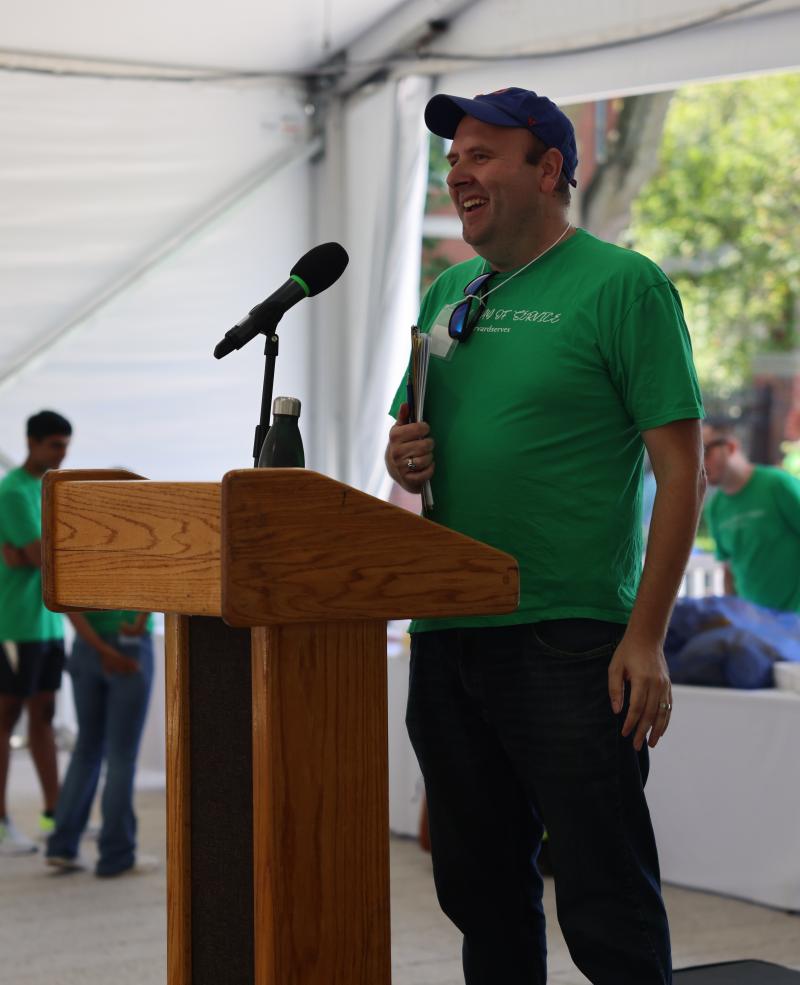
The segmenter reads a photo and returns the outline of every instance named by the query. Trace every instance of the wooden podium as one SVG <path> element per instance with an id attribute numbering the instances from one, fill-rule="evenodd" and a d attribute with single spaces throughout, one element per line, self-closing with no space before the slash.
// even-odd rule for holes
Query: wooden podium
<path id="1" fill-rule="evenodd" d="M 126 472 L 59 471 L 45 475 L 43 504 L 44 602 L 54 610 L 125 608 L 166 612 L 168 985 L 390 985 L 386 621 L 391 618 L 508 612 L 518 605 L 518 569 L 510 556 L 314 472 L 300 469 L 248 469 L 227 473 L 221 483 L 152 483 Z"/>

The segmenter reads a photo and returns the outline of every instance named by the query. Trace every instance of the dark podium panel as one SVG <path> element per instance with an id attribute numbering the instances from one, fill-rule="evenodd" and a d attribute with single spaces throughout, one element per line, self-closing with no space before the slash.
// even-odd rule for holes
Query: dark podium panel
<path id="1" fill-rule="evenodd" d="M 190 882 L 191 955 L 192 985 L 213 985 L 233 981 L 248 985 L 255 981 L 254 958 L 253 870 L 252 737 L 251 634 L 247 629 L 231 629 L 219 618 L 194 616 L 188 619 L 188 647 L 184 658 L 188 663 L 189 760 L 193 766 L 188 805 L 191 822 L 188 874 Z"/>
<path id="2" fill-rule="evenodd" d="M 768 962 L 749 960 L 693 967 L 675 972 L 673 977 L 675 985 L 800 985 L 800 973 Z"/>

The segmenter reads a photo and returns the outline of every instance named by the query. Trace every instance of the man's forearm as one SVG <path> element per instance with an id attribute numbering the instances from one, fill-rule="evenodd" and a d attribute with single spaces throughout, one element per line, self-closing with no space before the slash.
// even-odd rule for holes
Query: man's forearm
<path id="1" fill-rule="evenodd" d="M 77 612 L 71 612 L 66 614 L 75 629 L 77 635 L 97 650 L 99 651 L 108 646 L 86 618 L 84 614 Z"/>
<path id="2" fill-rule="evenodd" d="M 41 539 L 24 546 L 23 551 L 28 564 L 33 567 L 38 568 L 42 568 L 42 550 Z"/>
<path id="3" fill-rule="evenodd" d="M 651 641 L 663 642 L 671 612 L 694 540 L 705 488 L 704 475 L 690 475 L 674 476 L 658 485 L 654 506 L 644 567 L 637 596 L 628 626 L 628 635 Z"/>
<path id="4" fill-rule="evenodd" d="M 17 547 L 9 543 L 3 543 L 2 548 L 3 560 L 7 567 L 14 568 L 41 568 L 41 541 L 35 541 L 25 546 Z"/>
<path id="5" fill-rule="evenodd" d="M 145 631 L 148 619 L 150 618 L 151 613 L 146 611 L 144 612 L 139 612 L 134 621 L 134 625 L 137 631 L 141 633 Z"/>
<path id="6" fill-rule="evenodd" d="M 737 595 L 736 590 L 735 583 L 732 572 L 729 565 L 726 564 L 724 570 L 724 591 L 726 595 Z"/>

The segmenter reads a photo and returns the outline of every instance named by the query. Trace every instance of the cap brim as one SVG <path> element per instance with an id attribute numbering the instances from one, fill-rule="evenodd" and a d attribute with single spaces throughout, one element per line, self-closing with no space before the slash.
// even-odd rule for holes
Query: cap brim
<path id="1" fill-rule="evenodd" d="M 425 123 L 429 130 L 436 135 L 452 139 L 460 122 L 464 116 L 470 116 L 482 122 L 500 126 L 525 127 L 519 121 L 488 103 L 476 100 L 442 94 L 430 98 L 425 110 Z"/>
<path id="2" fill-rule="evenodd" d="M 431 98 L 426 106 L 424 116 L 426 125 L 431 132 L 439 136 L 452 139 L 461 121 L 466 115 L 486 123 L 498 126 L 517 127 L 536 133 L 534 128 L 528 127 L 521 121 L 485 101 L 442 94 L 438 94 Z M 571 186 L 576 187 L 577 183 L 573 175 L 564 170 L 564 174 Z M 562 148 L 554 144 L 547 145 L 556 147 L 565 156 Z M 576 157 L 573 143 L 573 157 Z"/>

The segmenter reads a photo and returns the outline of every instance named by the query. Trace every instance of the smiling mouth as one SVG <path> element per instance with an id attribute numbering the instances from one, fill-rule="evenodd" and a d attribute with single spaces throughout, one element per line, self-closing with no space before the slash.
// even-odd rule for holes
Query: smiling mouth
<path id="1" fill-rule="evenodd" d="M 467 214 L 472 213 L 480 209 L 488 203 L 488 199 L 476 197 L 472 197 L 465 200 L 462 204 L 463 213 Z"/>

